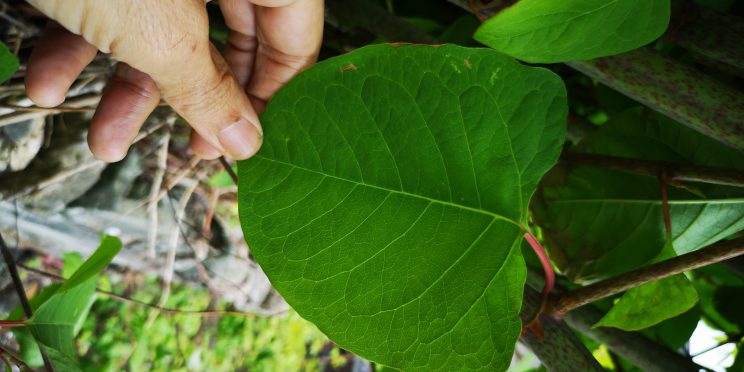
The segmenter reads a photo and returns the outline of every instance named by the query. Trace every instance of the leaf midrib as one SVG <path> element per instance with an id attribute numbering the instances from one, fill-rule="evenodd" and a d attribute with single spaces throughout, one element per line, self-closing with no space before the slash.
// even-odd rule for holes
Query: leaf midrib
<path id="1" fill-rule="evenodd" d="M 584 203 L 604 203 L 627 204 L 643 204 L 662 205 L 662 200 L 636 199 L 599 199 L 565 199 L 550 201 L 548 203 L 555 204 Z M 730 199 L 722 199 L 700 200 L 670 200 L 669 205 L 699 205 L 722 204 L 744 204 L 744 198 L 734 198 Z"/>
<path id="2" fill-rule="evenodd" d="M 514 38 L 523 36 L 529 34 L 537 32 L 535 31 L 546 29 L 552 27 L 557 24 L 566 24 L 575 20 L 594 13 L 600 12 L 606 8 L 616 4 L 620 0 L 612 0 L 612 1 L 599 7 L 586 12 L 580 13 L 568 19 L 559 22 L 549 23 L 537 28 L 526 31 L 508 35 L 502 36 L 496 36 L 492 38 L 495 39 L 509 40 Z M 550 14 L 543 14 L 523 19 L 520 23 L 524 23 L 533 19 L 540 17 L 549 17 L 554 18 L 557 13 Z M 566 12 L 560 12 L 563 13 L 568 13 Z"/>
<path id="3" fill-rule="evenodd" d="M 513 224 L 523 231 L 529 231 L 526 227 L 516 221 L 502 215 L 488 211 L 466 206 L 452 202 L 444 201 L 435 199 L 425 196 L 411 193 L 401 190 L 394 190 L 375 185 L 339 177 L 335 175 L 328 174 L 320 171 L 299 166 L 294 164 L 260 155 L 255 155 L 254 158 L 268 161 L 326 177 L 353 184 L 359 186 L 367 187 L 388 192 L 419 199 L 426 201 L 456 208 L 487 216 Z"/>

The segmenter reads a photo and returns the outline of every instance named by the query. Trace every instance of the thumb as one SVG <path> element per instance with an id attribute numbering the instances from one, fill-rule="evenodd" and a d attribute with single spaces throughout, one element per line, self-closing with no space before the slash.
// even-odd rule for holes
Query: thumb
<path id="1" fill-rule="evenodd" d="M 151 74 L 161 91 L 163 99 L 167 102 L 188 122 L 200 136 L 225 155 L 236 160 L 246 159 L 256 153 L 261 146 L 263 134 L 258 116 L 246 94 L 233 75 L 227 64 L 213 46 L 208 44 L 204 53 L 196 54 L 191 58 L 179 61 L 171 61 L 169 68 L 177 72 L 155 73 Z"/>
<path id="2" fill-rule="evenodd" d="M 72 32 L 78 34 L 104 52 L 111 52 L 115 58 L 151 76 L 161 92 L 161 96 L 208 142 L 222 153 L 234 159 L 246 159 L 257 151 L 262 141 L 262 133 L 257 115 L 250 102 L 223 59 L 209 41 L 209 29 L 206 9 L 204 0 L 183 0 L 119 1 L 115 2 L 80 0 L 29 0 L 31 4 Z"/>

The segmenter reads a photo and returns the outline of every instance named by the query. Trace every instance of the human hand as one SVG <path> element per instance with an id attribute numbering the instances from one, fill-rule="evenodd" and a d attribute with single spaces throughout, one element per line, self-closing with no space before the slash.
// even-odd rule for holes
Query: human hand
<path id="1" fill-rule="evenodd" d="M 191 148 L 201 158 L 212 159 L 224 154 L 234 159 L 244 159 L 253 155 L 261 145 L 262 131 L 256 110 L 261 111 L 270 97 L 297 73 L 315 62 L 321 44 L 323 23 L 323 0 L 220 0 L 220 7 L 229 29 L 228 42 L 223 58 L 209 42 L 208 18 L 204 0 L 120 0 L 112 1 L 90 0 L 28 0 L 31 4 L 56 22 L 51 22 L 32 53 L 27 67 L 26 84 L 28 96 L 39 106 L 52 107 L 63 103 L 67 90 L 100 49 L 120 61 L 91 121 L 87 142 L 95 156 L 106 161 L 117 161 L 123 158 L 145 120 L 163 97 L 192 127 Z"/>

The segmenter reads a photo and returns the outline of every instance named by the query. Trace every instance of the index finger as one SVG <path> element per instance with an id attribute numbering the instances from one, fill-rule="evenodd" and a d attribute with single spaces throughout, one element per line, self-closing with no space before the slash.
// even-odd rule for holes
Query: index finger
<path id="1" fill-rule="evenodd" d="M 255 6 L 256 33 L 258 40 L 258 47 L 255 59 L 254 72 L 246 90 L 248 94 L 262 101 L 268 101 L 271 96 L 299 72 L 313 64 L 317 59 L 322 39 L 324 8 L 322 0 L 250 0 Z"/>

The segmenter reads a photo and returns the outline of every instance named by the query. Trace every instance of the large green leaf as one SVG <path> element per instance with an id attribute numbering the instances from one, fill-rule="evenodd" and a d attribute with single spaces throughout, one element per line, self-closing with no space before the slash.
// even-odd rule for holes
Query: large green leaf
<path id="1" fill-rule="evenodd" d="M 19 66 L 19 62 L 16 56 L 8 50 L 6 46 L 0 41 L 0 83 L 2 83 L 9 79 L 16 71 Z"/>
<path id="2" fill-rule="evenodd" d="M 521 0 L 514 5 L 503 10 L 485 22 L 474 35 L 475 39 L 486 45 L 522 60 L 535 63 L 551 63 L 575 60 L 582 60 L 622 53 L 645 45 L 657 38 L 666 30 L 670 16 L 670 0 Z"/>
<path id="3" fill-rule="evenodd" d="M 519 250 L 527 219 L 527 206 L 538 181 L 557 159 L 565 135 L 566 99 L 562 81 L 547 70 L 523 66 L 492 50 L 455 47 L 376 45 L 322 62 L 297 77 L 273 97 L 261 119 L 265 126 L 265 144 L 256 156 L 239 164 L 239 199 L 241 223 L 252 252 L 275 286 L 298 313 L 315 324 L 341 346 L 377 362 L 407 370 L 506 369 L 521 329 L 519 317 L 526 268 Z"/>
<path id="4" fill-rule="evenodd" d="M 665 243 L 665 229 L 658 181 L 654 178 L 582 166 L 557 168 L 544 180 L 539 197 L 534 204 L 535 215 L 549 244 L 551 256 L 561 271 L 575 280 L 602 278 L 628 271 L 652 260 L 660 253 Z M 701 135 L 675 122 L 640 109 L 633 109 L 613 118 L 581 143 L 584 151 L 617 156 L 735 168 L 744 168 L 744 154 Z M 683 254 L 708 245 L 744 228 L 744 190 L 710 185 L 690 185 L 690 190 L 670 188 L 673 248 L 677 254 Z"/>
<path id="5" fill-rule="evenodd" d="M 121 248 L 121 243 L 117 238 L 105 236 L 96 251 L 63 284 L 36 309 L 31 318 L 27 321 L 28 329 L 34 338 L 45 351 L 52 349 L 56 360 L 67 369 L 70 362 L 77 359 L 73 343 L 76 325 L 80 323 L 80 318 L 86 315 L 92 302 L 91 298 L 95 292 L 98 273 L 111 261 Z"/>
<path id="6" fill-rule="evenodd" d="M 645 284 L 630 290 L 621 297 L 610 310 L 595 326 L 613 327 L 629 331 L 634 331 L 644 329 L 684 313 L 695 305 L 698 299 L 697 292 L 688 279 L 683 275 L 678 275 Z"/>

